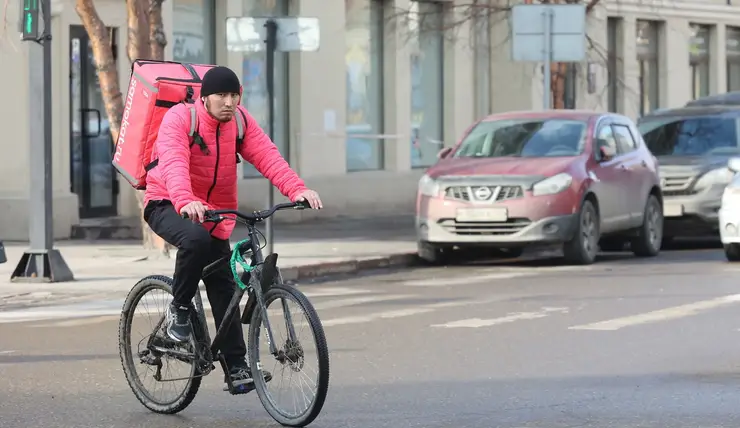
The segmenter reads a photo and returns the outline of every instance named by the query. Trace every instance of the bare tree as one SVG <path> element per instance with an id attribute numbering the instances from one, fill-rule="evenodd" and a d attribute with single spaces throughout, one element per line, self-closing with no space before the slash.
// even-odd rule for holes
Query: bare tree
<path id="1" fill-rule="evenodd" d="M 94 60 L 100 84 L 104 105 L 110 126 L 112 141 L 116 141 L 119 133 L 123 110 L 123 100 L 119 82 L 119 77 L 113 54 L 109 31 L 97 12 L 94 0 L 76 0 L 75 8 L 91 41 Z M 167 42 L 162 26 L 162 4 L 164 0 L 126 0 L 128 40 L 126 50 L 129 61 L 140 59 L 164 59 L 164 48 Z M 144 248 L 157 250 L 164 256 L 169 257 L 170 246 L 152 231 L 142 218 L 141 223 Z M 136 191 L 140 209 L 143 213 L 143 191 Z"/>

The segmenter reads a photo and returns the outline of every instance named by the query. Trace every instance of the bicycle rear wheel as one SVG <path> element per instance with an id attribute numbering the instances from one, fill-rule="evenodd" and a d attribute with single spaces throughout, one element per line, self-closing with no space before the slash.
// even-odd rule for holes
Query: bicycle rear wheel
<path id="1" fill-rule="evenodd" d="M 263 315 L 257 306 L 252 315 L 248 338 L 248 349 L 255 387 L 261 402 L 272 418 L 282 425 L 294 427 L 304 427 L 311 423 L 320 413 L 325 401 L 328 390 L 329 378 L 329 355 L 324 331 L 317 313 L 306 296 L 295 288 L 283 285 L 273 285 L 264 295 L 265 304 L 278 353 L 277 357 L 270 354 L 267 342 L 260 343 L 261 331 L 263 327 Z M 300 333 L 305 333 L 305 326 L 296 325 L 301 318 L 297 310 L 288 309 L 292 322 L 288 323 L 285 308 L 289 302 L 301 309 L 305 323 L 309 327 L 315 347 L 314 351 L 307 349 L 308 341 L 300 339 Z M 279 392 L 276 397 L 269 389 L 270 385 L 282 387 L 286 383 L 299 386 L 300 392 L 291 394 L 287 399 L 287 406 L 283 407 L 278 402 L 285 395 Z M 272 378 L 268 384 L 262 374 L 263 369 L 271 372 Z M 316 368 L 312 369 L 305 364 L 314 358 L 317 363 Z M 289 333 L 291 329 L 296 333 L 294 338 Z M 313 399 L 309 399 L 309 393 L 313 393 Z M 278 318 L 276 312 L 282 313 Z"/>
<path id="2" fill-rule="evenodd" d="M 195 397 L 202 380 L 200 373 L 192 357 L 193 340 L 181 351 L 175 349 L 163 333 L 165 307 L 172 301 L 172 279 L 164 276 L 149 276 L 140 280 L 130 291 L 124 303 L 119 323 L 119 353 L 126 380 L 137 399 L 147 408 L 156 413 L 173 414 L 181 411 L 187 407 Z M 136 312 L 140 305 L 147 309 L 151 306 L 156 306 L 159 312 L 143 323 L 139 314 Z M 181 365 L 183 370 L 176 374 L 170 373 L 171 363 Z M 132 338 L 132 328 L 136 324 L 140 329 L 141 338 Z M 152 389 L 147 388 L 144 384 L 147 379 L 155 382 Z M 154 373 L 146 372 L 141 376 L 136 368 L 143 368 Z M 158 352 L 157 349 L 168 349 L 172 348 L 172 355 L 168 352 Z M 172 390 L 165 398 L 159 395 L 166 390 Z M 177 351 L 184 355 L 180 357 L 173 356 Z M 151 292 L 156 292 L 157 296 L 145 296 Z"/>

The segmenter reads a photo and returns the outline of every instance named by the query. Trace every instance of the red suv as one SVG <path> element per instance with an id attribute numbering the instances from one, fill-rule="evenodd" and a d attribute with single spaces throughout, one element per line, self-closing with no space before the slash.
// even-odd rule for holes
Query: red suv
<path id="1" fill-rule="evenodd" d="M 514 112 L 492 115 L 475 123 L 456 146 L 441 150 L 438 163 L 429 169 L 419 182 L 416 207 L 416 225 L 419 257 L 431 263 L 444 262 L 447 255 L 455 248 L 479 246 L 506 249 L 518 254 L 526 246 L 560 246 L 569 264 L 593 264 L 599 248 L 609 251 L 620 251 L 627 242 L 636 256 L 657 256 L 661 247 L 663 224 L 662 203 L 657 160 L 648 150 L 633 121 L 622 115 L 589 111 L 553 110 L 539 112 Z"/>

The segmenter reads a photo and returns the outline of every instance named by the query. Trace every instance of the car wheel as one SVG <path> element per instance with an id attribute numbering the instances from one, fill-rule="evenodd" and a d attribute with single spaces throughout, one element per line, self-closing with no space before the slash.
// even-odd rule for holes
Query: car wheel
<path id="1" fill-rule="evenodd" d="M 578 222 L 575 233 L 571 240 L 564 244 L 563 250 L 566 261 L 570 263 L 584 265 L 594 263 L 599 248 L 600 232 L 600 227 L 598 215 L 593 203 L 587 199 L 582 206 L 578 218 Z"/>
<path id="2" fill-rule="evenodd" d="M 650 195 L 644 210 L 644 220 L 642 225 L 639 229 L 636 237 L 632 241 L 632 250 L 635 255 L 639 257 L 653 257 L 657 255 L 661 249 L 663 237 L 663 218 L 662 207 L 658 200 L 654 195 Z"/>
<path id="3" fill-rule="evenodd" d="M 444 264 L 449 261 L 451 249 L 439 246 L 423 241 L 417 241 L 417 253 L 419 258 L 428 264 L 437 265 Z"/>
<path id="4" fill-rule="evenodd" d="M 731 262 L 736 262 L 740 261 L 740 244 L 734 243 L 730 244 L 725 244 L 724 249 L 727 260 Z"/>

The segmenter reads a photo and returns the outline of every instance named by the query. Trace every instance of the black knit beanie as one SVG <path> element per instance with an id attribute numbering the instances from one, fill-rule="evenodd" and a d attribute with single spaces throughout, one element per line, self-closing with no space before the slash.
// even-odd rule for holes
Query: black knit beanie
<path id="1" fill-rule="evenodd" d="M 226 93 L 240 93 L 240 83 L 235 73 L 227 67 L 217 66 L 206 72 L 203 78 L 201 90 L 201 97 L 206 97 L 213 94 Z"/>

